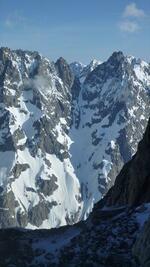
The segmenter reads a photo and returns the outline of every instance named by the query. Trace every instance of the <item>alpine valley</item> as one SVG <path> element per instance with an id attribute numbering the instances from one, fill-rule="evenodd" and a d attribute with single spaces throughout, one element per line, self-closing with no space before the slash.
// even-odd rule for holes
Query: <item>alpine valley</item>
<path id="1" fill-rule="evenodd" d="M 8 48 L 0 48 L 0 55 L 0 228 L 20 227 L 32 229 L 53 228 L 65 225 L 71 225 L 87 218 L 95 203 L 102 199 L 101 204 L 97 204 L 86 222 L 81 222 L 75 226 L 66 226 L 65 230 L 59 229 L 55 242 L 59 239 L 59 246 L 74 237 L 72 245 L 67 250 L 69 261 L 66 255 L 65 249 L 58 253 L 60 258 L 66 261 L 66 265 L 58 265 L 57 258 L 57 252 L 50 254 L 46 252 L 48 239 L 40 241 L 39 245 L 32 239 L 34 250 L 39 251 L 39 257 L 35 266 L 102 266 L 100 265 L 83 265 L 83 259 L 88 247 L 92 246 L 94 258 L 100 252 L 105 266 L 133 266 L 131 265 L 110 265 L 106 262 L 105 256 L 112 247 L 117 248 L 125 257 L 124 262 L 131 263 L 131 246 L 140 228 L 138 224 L 138 218 L 142 212 L 141 208 L 131 212 L 125 209 L 123 205 L 134 204 L 140 205 L 149 199 L 146 193 L 148 182 L 140 182 L 140 178 L 145 177 L 149 162 L 142 173 L 134 171 L 140 164 L 144 164 L 141 155 L 147 156 L 146 152 L 149 146 L 149 129 L 146 133 L 139 152 L 131 159 L 137 150 L 138 142 L 142 139 L 150 114 L 150 64 L 130 56 L 126 56 L 121 52 L 114 52 L 106 62 L 102 62 L 94 60 L 87 66 L 77 62 L 69 64 L 61 57 L 55 63 L 36 52 L 17 50 L 12 50 Z M 27 231 L 23 232 L 17 231 L 23 241 L 31 235 L 37 239 L 37 235 L 50 235 L 52 252 L 56 249 L 53 240 L 57 230 L 50 232 Z M 105 232 L 111 240 L 108 250 L 97 252 L 95 243 L 91 245 L 94 238 L 101 236 L 101 247 L 106 241 Z M 13 238 L 14 231 L 10 230 L 1 230 L 3 253 L 7 244 L 6 234 Z M 121 208 L 113 210 L 99 211 L 103 202 L 109 206 L 119 204 Z M 51 261 L 54 265 L 36 265 L 41 259 L 47 253 L 46 259 Z M 114 185 L 115 179 L 125 163 L 131 160 L 123 169 L 117 179 L 114 187 L 106 194 L 109 189 Z M 119 238 L 119 234 L 126 235 L 124 240 L 114 238 L 116 234 Z M 72 253 L 76 254 L 75 262 L 68 263 L 72 257 Z M 148 203 L 144 208 L 144 212 L 148 215 L 149 207 Z M 134 253 L 139 256 L 138 250 L 139 246 L 138 241 Z M 77 238 L 82 248 L 78 254 Z M 16 266 L 31 266 L 18 262 Z M 115 257 L 110 257 L 110 261 L 116 261 Z M 146 192 L 140 195 L 140 188 Z M 96 226 L 100 219 L 101 227 Z M 124 242 L 119 250 L 120 241 Z M 45 252 L 40 251 L 45 245 Z M 113 219 L 108 223 L 108 217 Z M 125 247 L 127 254 L 123 254 Z M 71 252 L 74 246 L 76 251 Z M 31 248 L 26 247 L 31 253 Z"/>

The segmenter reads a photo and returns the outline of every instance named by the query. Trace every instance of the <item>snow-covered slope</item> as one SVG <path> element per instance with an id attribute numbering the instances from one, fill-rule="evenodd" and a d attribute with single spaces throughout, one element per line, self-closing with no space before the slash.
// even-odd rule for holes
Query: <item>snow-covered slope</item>
<path id="1" fill-rule="evenodd" d="M 70 66 L 71 69 L 74 75 L 78 78 L 79 78 L 80 82 L 83 83 L 83 82 L 88 75 L 99 65 L 103 62 L 94 59 L 87 65 L 85 65 L 80 62 L 76 62 L 76 61 L 71 63 Z"/>
<path id="2" fill-rule="evenodd" d="M 150 267 L 150 202 L 150 189 L 149 185 L 150 167 L 150 119 L 144 135 L 144 137 L 139 144 L 137 153 L 123 168 L 117 178 L 114 185 L 102 200 L 97 203 L 86 221 L 83 221 L 71 226 L 63 226 L 58 229 L 32 230 L 14 229 L 0 229 L 0 266 L 20 266 L 29 267 L 53 266 L 58 267 L 62 266 L 107 267 L 128 267 Z"/>
<path id="3" fill-rule="evenodd" d="M 0 222 L 1 227 L 5 227 L 18 225 L 31 228 L 38 227 L 42 228 L 53 227 L 68 223 L 75 217 L 78 221 L 81 195 L 80 190 L 80 183 L 74 172 L 74 168 L 70 162 L 69 147 L 72 142 L 68 135 L 68 126 L 70 123 L 70 117 L 71 109 L 70 102 L 71 96 L 70 91 L 73 81 L 72 75 L 69 71 L 65 62 L 62 58 L 57 61 L 55 65 L 35 52 L 12 51 L 8 49 L 0 49 L 0 56 L 1 61 L 0 72 L 0 85 L 1 99 L 0 108 L 1 108 L 0 125 L 1 129 L 0 134 L 0 178 L 1 192 L 0 199 L 2 214 Z"/>
<path id="4" fill-rule="evenodd" d="M 132 57 L 125 57 L 121 52 L 115 53 L 105 62 L 90 70 L 86 75 L 84 79 L 74 76 L 69 66 L 62 57 L 55 64 L 37 53 L 21 50 L 13 51 L 4 47 L 0 51 L 0 154 L 1 158 L 0 165 L 0 191 L 1 227 L 19 226 L 29 228 L 42 228 L 57 227 L 61 225 L 74 223 L 86 217 L 94 205 L 106 192 L 113 183 L 124 162 L 131 158 L 137 147 L 137 142 L 141 139 L 150 111 L 149 103 L 150 69 L 148 64 Z"/>
<path id="5" fill-rule="evenodd" d="M 141 138 L 145 128 L 150 111 L 150 101 L 149 97 L 150 81 L 149 68 L 148 64 L 130 57 L 126 57 L 120 52 L 113 54 L 106 62 L 98 66 L 94 71 L 90 73 L 83 84 L 77 101 L 73 101 L 74 109 L 73 125 L 70 131 L 70 135 L 74 142 L 71 146 L 70 150 L 72 155 L 79 155 L 73 157 L 72 160 L 77 176 L 82 186 L 82 196 L 84 200 L 84 211 L 87 211 L 87 207 L 92 207 L 92 203 L 99 200 L 113 184 L 115 178 L 121 169 L 125 162 L 129 160 L 136 151 L 138 142 Z"/>

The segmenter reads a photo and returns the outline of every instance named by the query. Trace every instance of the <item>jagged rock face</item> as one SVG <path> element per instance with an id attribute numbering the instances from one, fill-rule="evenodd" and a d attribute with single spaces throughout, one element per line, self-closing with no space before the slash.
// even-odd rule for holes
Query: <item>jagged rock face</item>
<path id="1" fill-rule="evenodd" d="M 109 205 L 127 205 L 125 204 L 136 206 L 134 205 L 138 205 L 142 203 L 150 202 L 150 147 L 150 120 L 149 120 L 147 128 L 142 140 L 139 144 L 138 146 L 138 150 L 133 159 L 126 164 L 123 168 L 120 173 L 117 177 L 115 183 L 115 185 L 111 188 L 106 197 L 106 203 Z"/>
<path id="2" fill-rule="evenodd" d="M 83 81 L 84 81 L 87 76 L 99 65 L 102 63 L 102 62 L 95 59 L 93 59 L 88 65 L 83 68 L 80 74 L 80 80 Z"/>
<path id="3" fill-rule="evenodd" d="M 74 61 L 76 62 L 72 62 L 70 65 L 70 68 L 72 72 L 76 77 L 80 78 L 80 76 L 83 70 L 86 66 L 87 65 L 85 65 L 80 62 Z"/>
<path id="4" fill-rule="evenodd" d="M 62 59 L 58 60 L 56 69 L 54 64 L 41 56 L 36 52 L 20 51 L 13 51 L 4 47 L 0 51 L 0 107 L 1 111 L 0 118 L 0 154 L 1 158 L 0 167 L 0 189 L 1 216 L 0 227 L 18 226 L 25 227 L 45 227 L 58 226 L 62 224 L 66 224 L 66 220 L 74 221 L 75 215 L 78 221 L 78 214 L 81 207 L 79 200 L 81 198 L 80 185 L 74 173 L 73 168 L 70 162 L 68 148 L 70 140 L 68 136 L 68 128 L 71 122 L 71 89 L 74 78 L 66 62 Z"/>
<path id="5" fill-rule="evenodd" d="M 82 83 L 88 75 L 99 65 L 102 63 L 102 62 L 95 59 L 94 59 L 87 65 L 85 65 L 79 62 L 72 62 L 70 65 L 70 67 L 74 75 L 79 78 L 79 79 Z"/>
<path id="6" fill-rule="evenodd" d="M 99 65 L 87 75 L 84 81 L 73 75 L 67 62 L 61 57 L 55 64 L 35 52 L 23 51 L 19 50 L 13 51 L 3 47 L 0 51 L 0 152 L 1 159 L 0 164 L 0 185 L 1 227 L 19 226 L 29 228 L 41 228 L 56 227 L 66 224 L 72 224 L 86 217 L 95 203 L 105 194 L 110 186 L 114 183 L 115 177 L 125 162 L 130 159 L 135 150 L 144 130 L 149 114 L 149 95 L 150 73 L 148 64 L 130 57 L 125 57 L 121 52 L 113 54 L 108 61 Z"/>
<path id="7" fill-rule="evenodd" d="M 71 88 L 73 84 L 74 76 L 69 66 L 65 60 L 61 57 L 62 58 L 59 58 L 55 64 L 58 74 L 59 77 L 61 78 L 65 85 L 66 85 L 70 88 Z"/>
<path id="8" fill-rule="evenodd" d="M 93 196 L 96 201 L 105 194 L 109 187 L 113 185 L 115 178 L 120 171 L 125 162 L 129 160 L 136 151 L 138 142 L 141 138 L 147 123 L 150 109 L 149 106 L 149 89 L 150 83 L 149 68 L 148 64 L 141 62 L 130 57 L 126 57 L 120 52 L 113 54 L 108 61 L 101 64 L 88 75 L 85 81 L 82 85 L 79 96 L 78 101 L 73 101 L 74 108 L 73 125 L 70 132 L 74 138 L 75 142 L 71 147 L 72 154 L 80 155 L 72 160 L 78 177 L 82 185 L 82 194 L 84 198 L 84 203 L 91 202 Z"/>

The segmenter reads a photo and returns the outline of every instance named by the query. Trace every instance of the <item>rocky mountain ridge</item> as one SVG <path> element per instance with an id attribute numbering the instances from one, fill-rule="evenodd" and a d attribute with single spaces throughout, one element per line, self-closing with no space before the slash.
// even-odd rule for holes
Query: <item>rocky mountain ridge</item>
<path id="1" fill-rule="evenodd" d="M 0 196 L 1 228 L 18 226 L 25 228 L 43 228 L 58 227 L 62 225 L 75 223 L 86 218 L 91 211 L 95 202 L 99 201 L 113 184 L 117 175 L 125 162 L 129 160 L 136 150 L 138 142 L 141 138 L 149 116 L 149 102 L 150 70 L 148 64 L 132 57 L 125 57 L 122 52 L 116 52 L 105 62 L 99 65 L 87 75 L 83 81 L 74 75 L 66 61 L 62 58 L 58 59 L 56 63 L 50 61 L 36 52 L 18 50 L 14 51 L 7 48 L 0 48 L 0 153 L 1 157 L 0 168 Z"/>

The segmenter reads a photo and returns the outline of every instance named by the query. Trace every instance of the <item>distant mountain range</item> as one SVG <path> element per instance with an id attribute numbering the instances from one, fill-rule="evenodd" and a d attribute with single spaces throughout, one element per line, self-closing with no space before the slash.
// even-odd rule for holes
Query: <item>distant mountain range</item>
<path id="1" fill-rule="evenodd" d="M 0 55 L 0 178 L 0 228 L 19 227 L 35 229 L 57 227 L 68 224 L 73 224 L 86 218 L 92 210 L 94 204 L 100 200 L 114 183 L 116 177 L 125 163 L 130 160 L 136 151 L 138 143 L 142 137 L 146 127 L 150 112 L 150 67 L 148 63 L 130 56 L 126 56 L 121 52 L 114 52 L 108 60 L 102 63 L 95 60 L 86 66 L 76 62 L 69 64 L 61 57 L 55 63 L 35 52 L 16 50 L 12 50 L 8 48 L 0 48 Z M 115 197 L 120 199 L 120 203 L 125 204 L 130 196 L 128 190 L 122 193 L 122 188 L 119 197 L 117 190 L 107 203 L 116 203 Z"/>

